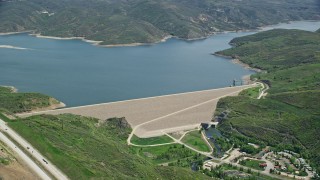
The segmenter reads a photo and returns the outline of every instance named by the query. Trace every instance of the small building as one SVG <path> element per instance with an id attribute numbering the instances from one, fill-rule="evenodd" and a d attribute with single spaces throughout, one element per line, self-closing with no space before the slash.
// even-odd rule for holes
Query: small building
<path id="1" fill-rule="evenodd" d="M 217 165 L 217 164 L 211 161 L 208 161 L 204 163 L 203 168 L 204 169 L 212 170 L 211 169 L 211 168 L 215 168 Z"/>
<path id="2" fill-rule="evenodd" d="M 280 166 L 274 166 L 274 169 L 280 169 Z"/>
<path id="3" fill-rule="evenodd" d="M 205 129 L 203 130 L 207 130 L 212 126 L 210 124 L 206 123 L 201 123 L 200 126 L 201 124 L 201 128 Z"/>
<path id="4" fill-rule="evenodd" d="M 301 165 L 305 165 L 306 163 L 304 159 L 303 158 L 299 158 L 299 160 Z"/>
<path id="5" fill-rule="evenodd" d="M 264 168 L 268 166 L 267 165 L 266 163 L 260 163 L 259 166 L 260 167 Z"/>
<path id="6" fill-rule="evenodd" d="M 209 123 L 210 127 L 212 127 L 217 128 L 217 127 L 219 123 L 220 122 L 215 121 L 217 122 L 211 122 Z"/>
<path id="7" fill-rule="evenodd" d="M 304 165 L 304 168 L 310 171 L 312 171 L 312 167 L 309 165 Z"/>
<path id="8" fill-rule="evenodd" d="M 292 151 L 286 150 L 283 151 L 285 152 L 295 156 L 299 156 L 299 154 Z"/>
<path id="9" fill-rule="evenodd" d="M 288 158 L 288 159 L 292 158 L 292 155 L 286 152 L 279 152 L 278 154 L 283 156 L 284 157 Z"/>

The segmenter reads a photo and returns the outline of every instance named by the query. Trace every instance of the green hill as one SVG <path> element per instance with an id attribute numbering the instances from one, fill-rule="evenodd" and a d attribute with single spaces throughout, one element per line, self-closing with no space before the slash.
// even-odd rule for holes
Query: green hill
<path id="1" fill-rule="evenodd" d="M 9 111 L 7 112 L 14 113 L 18 113 L 27 112 L 38 109 L 42 109 L 46 108 L 53 109 L 60 106 L 60 102 L 57 100 L 49 96 L 38 93 L 18 93 L 14 92 L 12 88 L 6 87 L 1 87 L 0 85 L 0 110 Z"/>
<path id="2" fill-rule="evenodd" d="M 277 71 L 282 69 L 286 69 L 297 66 L 302 64 L 319 63 L 320 59 L 319 45 L 320 37 L 315 33 L 306 31 L 292 30 L 275 29 L 270 31 L 263 32 L 253 36 L 249 36 L 241 38 L 237 38 L 233 39 L 230 43 L 236 46 L 237 48 L 230 49 L 222 52 L 224 55 L 236 57 L 240 57 L 241 61 L 251 66 L 269 71 Z"/>
<path id="3" fill-rule="evenodd" d="M 227 136 L 246 136 L 265 143 L 280 149 L 288 149 L 296 151 L 306 158 L 310 159 L 312 165 L 316 167 L 320 170 L 320 140 L 316 137 L 320 137 L 320 47 L 320 34 L 311 32 L 296 30 L 283 30 L 279 29 L 264 32 L 249 36 L 238 38 L 232 40 L 233 48 L 217 53 L 238 58 L 243 62 L 249 64 L 254 67 L 260 68 L 268 71 L 268 73 L 262 73 L 254 75 L 252 77 L 269 84 L 268 96 L 264 99 L 258 100 L 250 98 L 246 96 L 229 97 L 219 101 L 218 106 L 217 113 L 224 111 L 230 112 L 227 119 L 223 120 L 220 128 Z"/>
<path id="4" fill-rule="evenodd" d="M 67 114 L 58 116 L 46 115 L 35 116 L 24 119 L 20 119 L 8 122 L 9 126 L 16 130 L 22 136 L 26 139 L 46 157 L 66 174 L 70 179 L 207 179 L 210 178 L 198 172 L 192 172 L 190 168 L 170 167 L 158 166 L 136 154 L 135 149 L 131 149 L 126 143 L 126 139 L 131 131 L 131 128 L 124 118 L 113 118 L 102 122 L 96 119 Z"/>
<path id="5" fill-rule="evenodd" d="M 252 29 L 266 25 L 293 20 L 316 19 L 320 19 L 320 6 L 316 0 L 285 0 L 281 1 L 275 0 L 244 0 L 240 1 L 228 0 L 204 0 L 200 1 L 188 0 L 183 1 L 175 0 L 137 0 L 133 1 L 119 0 L 36 0 L 21 1 L 19 0 L 2 0 L 0 3 L 0 32 L 26 31 L 31 30 L 42 35 L 64 37 L 85 37 L 86 39 L 102 41 L 102 44 L 152 43 L 159 41 L 167 35 L 171 35 L 185 39 L 201 38 L 218 31 Z"/>

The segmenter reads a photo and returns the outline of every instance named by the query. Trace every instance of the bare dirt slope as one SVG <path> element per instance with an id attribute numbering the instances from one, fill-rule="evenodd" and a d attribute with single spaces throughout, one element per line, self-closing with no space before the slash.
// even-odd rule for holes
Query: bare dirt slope
<path id="1" fill-rule="evenodd" d="M 41 179 L 30 170 L 21 160 L 15 158 L 14 154 L 6 147 L 0 142 L 0 159 L 3 159 L 8 160 L 7 163 L 0 163 L 0 179 L 17 180 L 32 180 Z"/>

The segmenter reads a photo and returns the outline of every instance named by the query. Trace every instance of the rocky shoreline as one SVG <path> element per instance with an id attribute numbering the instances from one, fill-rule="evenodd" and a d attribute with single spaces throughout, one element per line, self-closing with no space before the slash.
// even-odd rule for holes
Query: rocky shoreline
<path id="1" fill-rule="evenodd" d="M 212 53 L 212 55 L 225 58 L 227 59 L 231 59 L 231 60 L 234 64 L 238 64 L 246 69 L 254 71 L 259 73 L 260 72 L 264 72 L 264 70 L 252 67 L 249 65 L 241 61 L 240 59 L 231 57 L 232 56 L 227 56 L 222 54 L 216 53 Z"/>
<path id="2" fill-rule="evenodd" d="M 249 31 L 257 32 L 262 31 L 269 27 L 285 23 L 290 24 L 288 23 L 297 22 L 295 21 L 285 21 L 277 24 L 264 25 L 264 26 L 254 28 L 250 29 L 241 29 L 230 31 L 217 31 L 209 33 L 201 37 L 188 39 L 186 38 L 180 38 L 175 36 L 169 35 L 168 35 L 164 37 L 160 40 L 155 42 L 149 43 L 142 43 L 136 42 L 138 43 L 118 44 L 102 45 L 100 44 L 104 41 L 90 40 L 84 38 L 86 37 L 61 37 L 49 36 L 41 35 L 40 33 L 36 33 L 33 30 L 16 32 L 10 32 L 0 33 L 0 35 L 9 35 L 23 33 L 28 33 L 31 35 L 41 38 L 55 39 L 62 40 L 69 40 L 76 39 L 84 41 L 97 46 L 104 47 L 125 47 L 136 46 L 147 45 L 151 45 L 167 41 L 168 39 L 173 38 L 179 39 L 187 41 L 193 41 L 198 40 L 205 39 L 211 36 L 218 34 L 230 33 L 235 32 L 251 32 Z M 313 22 L 317 22 L 317 20 L 303 20 L 306 21 Z"/>

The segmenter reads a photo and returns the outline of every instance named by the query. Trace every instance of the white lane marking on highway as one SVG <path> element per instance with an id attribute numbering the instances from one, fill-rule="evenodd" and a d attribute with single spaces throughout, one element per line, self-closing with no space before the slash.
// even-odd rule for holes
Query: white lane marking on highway
<path id="1" fill-rule="evenodd" d="M 5 132 L 13 139 L 28 151 L 29 151 L 31 156 L 37 160 L 43 167 L 55 177 L 60 180 L 66 180 L 68 179 L 66 175 L 64 175 L 61 171 L 45 158 L 29 143 L 17 133 L 9 127 L 8 127 L 4 121 L 0 119 L 0 128 Z"/>
<path id="2" fill-rule="evenodd" d="M 0 140 L 3 142 L 11 149 L 35 172 L 41 179 L 47 180 L 51 180 L 51 178 L 32 160 L 18 147 L 12 142 L 1 132 L 0 133 Z"/>

